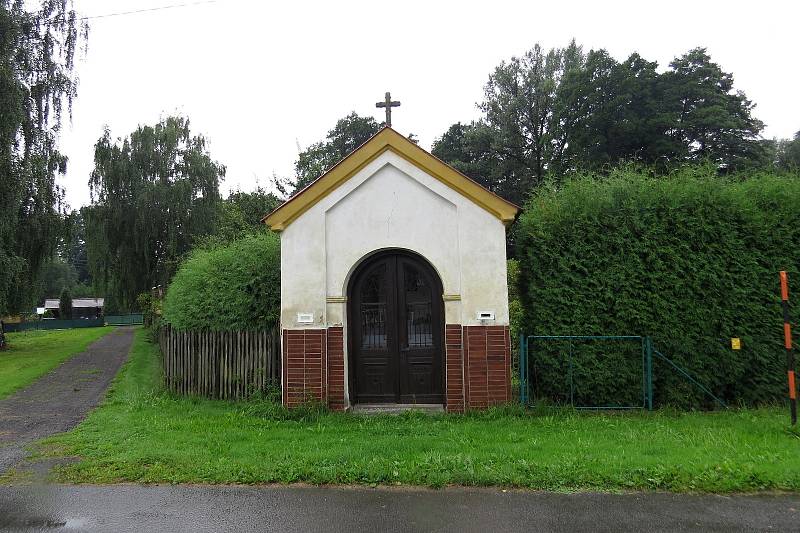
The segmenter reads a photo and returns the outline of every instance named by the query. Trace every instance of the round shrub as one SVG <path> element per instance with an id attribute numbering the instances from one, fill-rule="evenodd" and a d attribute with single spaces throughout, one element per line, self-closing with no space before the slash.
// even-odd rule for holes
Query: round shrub
<path id="1" fill-rule="evenodd" d="M 221 331 L 260 329 L 273 326 L 278 321 L 280 304 L 280 247 L 278 235 L 271 233 L 264 233 L 246 237 L 228 244 L 195 251 L 184 261 L 168 287 L 163 306 L 163 320 L 174 328 L 183 330 L 206 329 Z"/>
<path id="2" fill-rule="evenodd" d="M 658 180 L 632 170 L 620 170 L 608 178 L 583 177 L 569 182 L 559 189 L 542 190 L 530 200 L 516 227 L 520 268 L 520 293 L 524 310 L 522 330 L 528 335 L 652 335 L 657 350 L 688 370 L 726 402 L 752 404 L 780 401 L 786 396 L 785 354 L 783 348 L 778 271 L 787 270 L 796 295 L 800 293 L 800 179 L 761 175 L 742 180 L 719 178 L 713 169 L 691 168 Z M 642 350 L 617 343 L 578 343 L 573 346 L 576 405 L 641 404 Z M 568 400 L 567 366 L 568 348 L 563 342 L 538 342 L 533 346 L 534 394 L 560 401 Z M 654 363 L 654 386 L 657 403 L 683 406 L 710 405 L 710 400 L 657 358 Z M 731 337 L 742 338 L 742 350 L 731 350 Z M 797 318 L 797 298 L 792 298 L 793 316 Z"/>

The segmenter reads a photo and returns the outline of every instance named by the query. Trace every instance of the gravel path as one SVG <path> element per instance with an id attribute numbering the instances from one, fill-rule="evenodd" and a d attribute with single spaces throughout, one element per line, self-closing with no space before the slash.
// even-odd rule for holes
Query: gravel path
<path id="1" fill-rule="evenodd" d="M 83 352 L 74 356 L 32 384 L 0 402 L 0 474 L 10 469 L 26 457 L 25 446 L 35 441 L 73 428 L 101 401 L 108 387 L 127 357 L 133 338 L 133 328 L 118 328 L 93 343 Z"/>

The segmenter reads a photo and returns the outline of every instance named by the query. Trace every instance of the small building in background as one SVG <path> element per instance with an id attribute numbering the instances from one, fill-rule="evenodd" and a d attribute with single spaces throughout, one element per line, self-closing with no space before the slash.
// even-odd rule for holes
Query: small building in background
<path id="1" fill-rule="evenodd" d="M 79 319 L 84 318 L 89 319 L 96 319 L 103 316 L 104 302 L 104 298 L 72 298 L 72 319 Z M 50 312 L 54 318 L 60 318 L 59 303 L 60 299 L 46 299 L 44 307 L 45 312 Z"/>

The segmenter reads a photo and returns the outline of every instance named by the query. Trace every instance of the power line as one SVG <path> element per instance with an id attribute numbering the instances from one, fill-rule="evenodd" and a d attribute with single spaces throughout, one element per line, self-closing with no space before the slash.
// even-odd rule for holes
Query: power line
<path id="1" fill-rule="evenodd" d="M 199 5 L 217 3 L 219 0 L 204 0 L 200 1 L 191 2 L 146 8 L 122 12 L 118 12 L 99 15 L 95 15 L 79 17 L 78 20 L 89 20 L 103 18 L 107 18 L 149 12 L 185 7 L 189 7 Z"/>

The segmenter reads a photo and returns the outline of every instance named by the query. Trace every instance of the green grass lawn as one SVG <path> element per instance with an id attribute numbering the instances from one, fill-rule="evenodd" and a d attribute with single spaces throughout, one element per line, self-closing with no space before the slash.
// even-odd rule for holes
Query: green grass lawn
<path id="1" fill-rule="evenodd" d="M 412 413 L 401 416 L 362 417 L 309 410 L 288 411 L 269 401 L 233 403 L 172 397 L 158 390 L 159 366 L 157 349 L 146 341 L 146 330 L 138 330 L 129 361 L 116 381 L 106 403 L 74 431 L 49 440 L 43 447 L 44 453 L 78 455 L 83 459 L 58 471 L 61 481 L 106 483 L 123 481 L 146 482 L 239 483 L 287 482 L 440 485 L 498 485 L 553 490 L 623 490 L 640 489 L 724 492 L 800 489 L 800 438 L 787 427 L 787 413 L 773 409 L 732 411 L 717 413 L 676 413 L 672 412 L 610 414 L 544 410 L 532 412 L 509 408 L 479 414 L 434 416 Z"/>
<path id="2" fill-rule="evenodd" d="M 113 329 L 109 327 L 81 328 L 65 330 L 31 331 L 6 334 L 8 349 L 0 352 L 0 399 L 29 384 L 48 372 L 72 356 L 85 350 L 87 346 Z"/>

